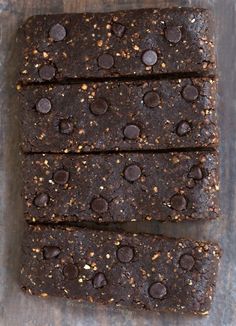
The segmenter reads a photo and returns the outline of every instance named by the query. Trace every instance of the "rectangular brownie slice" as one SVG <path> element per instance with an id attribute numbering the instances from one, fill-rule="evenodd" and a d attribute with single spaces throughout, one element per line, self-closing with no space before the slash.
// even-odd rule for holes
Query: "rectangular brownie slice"
<path id="1" fill-rule="evenodd" d="M 21 285 L 24 291 L 32 295 L 37 295 L 42 297 L 57 296 L 84 301 L 134 309 L 183 312 L 199 314 L 207 314 L 213 298 L 220 255 L 220 249 L 217 244 L 192 240 L 167 238 L 161 236 L 129 234 L 71 228 L 54 228 L 43 226 L 30 226 L 23 239 L 23 265 L 21 271 Z"/>
<path id="2" fill-rule="evenodd" d="M 195 78 L 191 79 L 181 79 L 125 82 L 121 81 L 100 83 L 96 82 L 90 82 L 77 85 L 54 85 L 30 86 L 20 89 L 20 98 L 22 109 L 22 147 L 25 152 L 53 152 L 58 153 L 121 150 L 134 150 L 209 147 L 216 147 L 218 143 L 218 130 L 216 110 L 216 81 L 208 78 Z"/>
<path id="3" fill-rule="evenodd" d="M 215 74 L 215 55 L 211 13 L 207 9 L 195 8 L 170 8 L 168 9 L 143 9 L 104 13 L 91 13 L 48 15 L 34 16 L 28 19 L 20 30 L 18 38 L 20 49 L 20 63 L 19 80 L 25 83 L 53 81 L 65 81 L 69 79 L 88 78 L 99 78 L 127 76 L 145 76 L 174 73 L 198 73 L 202 75 Z"/>
<path id="4" fill-rule="evenodd" d="M 90 221 L 103 222 L 117 222 L 151 220 L 167 221 L 200 220 L 216 218 L 219 213 L 218 190 L 218 154 L 214 152 L 207 152 L 166 153 L 129 153 L 89 155 L 75 155 L 37 154 L 27 155 L 23 163 L 24 183 L 24 211 L 27 221 L 32 222 Z"/>

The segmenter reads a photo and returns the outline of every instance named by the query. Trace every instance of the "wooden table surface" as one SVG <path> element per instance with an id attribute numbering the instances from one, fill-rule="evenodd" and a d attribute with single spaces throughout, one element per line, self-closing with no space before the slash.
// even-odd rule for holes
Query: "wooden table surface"
<path id="1" fill-rule="evenodd" d="M 236 325 L 236 204 L 236 55 L 236 0 L 169 1 L 161 0 L 29 0 L 0 0 L 0 175 L 0 326 L 46 326 L 105 325 L 140 326 L 146 325 L 171 326 L 179 325 L 204 326 L 232 326 Z M 85 304 L 53 298 L 42 299 L 25 295 L 20 291 L 18 284 L 20 257 L 20 247 L 24 225 L 22 213 L 22 204 L 20 195 L 21 183 L 19 164 L 20 157 L 18 144 L 19 136 L 19 118 L 20 109 L 17 102 L 14 82 L 15 68 L 18 60 L 15 49 L 15 36 L 17 28 L 28 16 L 37 14 L 71 12 L 100 11 L 147 7 L 162 7 L 169 6 L 187 5 L 208 6 L 216 13 L 216 31 L 218 42 L 218 58 L 220 78 L 218 108 L 221 131 L 221 199 L 222 215 L 219 220 L 208 223 L 200 222 L 196 223 L 164 224 L 151 223 L 140 227 L 149 232 L 177 236 L 185 236 L 197 239 L 215 240 L 220 242 L 224 251 L 219 274 L 216 294 L 212 309 L 208 316 L 200 317 L 172 314 L 161 314 L 146 312 L 135 312 L 108 308 L 101 306 Z"/>

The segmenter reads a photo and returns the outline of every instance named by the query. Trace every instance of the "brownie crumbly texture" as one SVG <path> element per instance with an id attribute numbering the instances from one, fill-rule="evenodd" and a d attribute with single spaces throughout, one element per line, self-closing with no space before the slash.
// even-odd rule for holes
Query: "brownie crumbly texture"
<path id="1" fill-rule="evenodd" d="M 210 220 L 219 217 L 218 125 L 216 110 L 216 71 L 214 41 L 209 10 L 194 8 L 169 8 L 165 9 L 143 9 L 104 13 L 67 14 L 33 16 L 21 27 L 18 36 L 20 69 L 17 88 L 22 109 L 22 149 L 25 154 L 23 161 L 24 203 L 24 215 L 28 225 L 23 241 L 23 260 L 21 272 L 21 287 L 25 292 L 42 297 L 56 296 L 125 308 L 207 314 L 213 298 L 219 261 L 221 253 L 219 246 L 213 243 L 143 234 L 133 234 L 108 231 L 104 225 L 115 222 L 158 221 Z M 84 224 L 97 230 L 83 228 Z"/>
<path id="2" fill-rule="evenodd" d="M 218 192 L 219 188 L 218 181 L 218 154 L 214 152 L 191 152 L 187 153 L 167 153 L 163 154 L 140 153 L 85 155 L 63 155 L 37 154 L 27 155 L 23 163 L 24 171 L 24 191 L 25 213 L 26 219 L 31 222 L 89 221 L 106 222 L 118 222 L 147 220 L 174 221 L 216 218 L 219 213 Z"/>
<path id="3" fill-rule="evenodd" d="M 113 306 L 162 311 L 170 311 L 189 312 L 197 314 L 207 314 L 213 298 L 220 253 L 218 245 L 207 242 L 203 242 L 184 239 L 175 239 L 156 236 L 112 233 L 113 232 L 69 228 L 63 229 L 40 226 L 31 226 L 25 236 L 23 246 L 23 265 L 21 271 L 21 285 L 27 293 L 44 297 L 50 295 L 91 302 L 105 304 Z"/>
<path id="4" fill-rule="evenodd" d="M 28 19 L 19 32 L 18 41 L 22 49 L 19 61 L 21 63 L 19 76 L 19 80 L 25 83 L 53 81 L 65 81 L 69 79 L 86 78 L 130 76 L 144 76 L 169 73 L 198 73 L 202 75 L 215 74 L 215 61 L 214 42 L 211 23 L 212 18 L 208 10 L 193 8 L 173 8 L 171 9 L 146 9 L 122 11 L 109 13 L 94 13 L 51 15 L 34 16 Z"/>
<path id="5" fill-rule="evenodd" d="M 20 97 L 22 109 L 22 147 L 25 152 L 54 152 L 58 153 L 121 150 L 160 149 L 177 148 L 216 147 L 218 143 L 218 128 L 215 107 L 216 81 L 212 79 L 198 78 L 191 79 L 180 79 L 153 81 L 113 82 L 95 83 L 91 82 L 77 85 L 55 85 L 29 86 L 20 90 Z"/>

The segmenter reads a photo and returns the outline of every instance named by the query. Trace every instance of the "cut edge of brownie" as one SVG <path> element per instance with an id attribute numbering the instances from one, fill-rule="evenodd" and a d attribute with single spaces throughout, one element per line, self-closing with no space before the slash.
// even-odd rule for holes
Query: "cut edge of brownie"
<path id="1" fill-rule="evenodd" d="M 26 36 L 25 31 L 28 25 L 33 21 L 49 19 L 52 19 L 52 23 L 57 17 L 59 21 L 67 21 L 67 17 L 74 17 L 79 14 L 84 20 L 88 16 L 88 20 L 98 17 L 103 21 L 103 18 L 107 16 L 109 20 L 113 21 L 112 15 L 115 17 L 114 24 L 124 26 L 115 20 L 118 19 L 117 14 L 121 18 L 127 14 L 133 14 L 135 11 L 139 16 L 143 12 L 149 12 L 155 14 L 156 12 L 164 15 L 169 12 L 173 15 L 167 25 L 164 24 L 164 30 L 163 34 L 168 41 L 168 38 L 170 43 L 173 46 L 177 44 L 179 39 L 178 36 L 180 29 L 178 26 L 177 30 L 172 30 L 175 25 L 173 20 L 177 18 L 173 12 L 189 14 L 189 24 L 194 25 L 196 19 L 190 14 L 195 12 L 199 15 L 198 19 L 202 20 L 201 24 L 207 24 L 206 30 L 207 36 L 200 41 L 199 45 L 204 53 L 204 47 L 206 52 L 201 57 L 202 63 L 198 63 L 199 67 L 192 70 L 183 68 L 183 71 L 177 69 L 169 72 L 165 67 L 165 63 L 162 63 L 163 68 L 158 68 L 157 72 L 153 71 L 151 73 L 154 77 L 160 75 L 173 75 L 177 74 L 177 76 L 186 73 L 195 74 L 199 74 L 202 76 L 216 76 L 216 54 L 214 48 L 215 39 L 212 21 L 214 17 L 212 11 L 206 8 L 194 7 L 196 8 L 188 7 L 173 7 L 169 8 L 141 8 L 134 10 L 123 10 L 107 12 L 103 13 L 99 12 L 95 13 L 68 14 L 48 15 L 37 15 L 29 17 L 25 23 L 19 28 L 18 35 L 18 42 L 23 42 Z M 101 73 L 96 68 L 94 74 L 86 74 L 79 76 L 74 72 L 70 77 L 69 75 L 57 74 L 56 68 L 47 64 L 47 56 L 43 57 L 44 66 L 48 69 L 52 67 L 53 71 L 48 71 L 49 69 L 44 73 L 46 79 L 43 79 L 42 74 L 40 74 L 33 72 L 34 76 L 32 79 L 29 74 L 28 80 L 26 77 L 28 73 L 27 69 L 23 70 L 19 81 L 25 84 L 47 82 L 51 80 L 59 82 L 65 82 L 78 81 L 81 79 L 86 78 L 90 79 L 95 78 L 103 79 L 117 77 L 126 78 L 135 78 L 138 76 L 150 76 L 150 73 L 138 73 L 137 76 L 133 74 L 125 72 L 124 67 L 123 69 L 124 73 L 116 73 L 115 71 L 109 75 L 109 73 Z M 54 34 L 54 44 L 61 43 L 63 39 L 55 39 L 56 38 L 61 37 L 66 34 L 64 27 L 59 23 L 54 25 L 48 24 L 52 26 L 49 32 L 49 39 L 53 39 Z M 147 57 L 148 62 L 154 60 L 153 55 L 150 53 Z M 96 51 L 101 54 L 102 45 L 99 45 Z M 108 65 L 109 58 L 105 60 L 102 64 L 106 66 Z M 193 29 L 194 33 L 200 33 L 195 25 Z M 60 26 L 60 30 L 51 31 L 51 29 Z M 117 31 L 111 31 L 110 34 L 115 36 Z M 45 45 L 47 42 L 48 37 L 44 38 Z M 147 52 L 152 50 L 143 51 L 143 56 Z M 167 34 L 168 25 L 171 30 Z M 207 49 L 206 45 L 207 41 L 210 43 Z M 122 36 L 117 36 L 120 42 Z M 109 71 L 108 67 L 101 68 Z M 33 51 L 38 51 L 35 47 Z M 28 53 L 24 55 L 28 58 Z M 42 65 L 38 62 L 38 66 Z M 211 65 L 211 69 L 207 67 Z M 159 21 L 161 19 L 158 15 Z M 52 77 L 48 76 L 52 74 Z M 59 68 L 60 72 L 61 68 Z"/>
<path id="2" fill-rule="evenodd" d="M 151 310 L 163 312 L 168 311 L 206 315 L 210 309 L 213 297 L 215 293 L 215 287 L 222 250 L 218 244 L 213 242 L 146 234 L 138 235 L 125 232 L 97 231 L 88 229 L 40 226 L 29 226 L 25 234 L 23 247 L 24 251 L 20 280 L 22 291 L 45 298 L 49 295 L 62 296 L 82 302 L 98 303 L 125 308 Z M 115 273 L 119 284 L 120 271 L 129 272 L 132 280 L 131 287 L 126 282 L 123 284 L 126 298 L 122 304 L 122 300 L 112 299 L 114 294 L 114 285 L 110 274 Z M 131 303 L 126 295 L 132 288 L 132 284 L 137 284 L 138 288 L 134 293 L 136 300 Z M 159 265 L 159 274 L 164 274 L 162 280 L 155 276 L 155 266 Z M 108 290 L 106 297 L 99 295 L 107 289 L 107 283 L 113 290 Z M 107 266 L 102 268 L 98 260 L 103 260 L 103 255 Z M 147 279 L 143 273 L 146 268 L 151 275 Z M 168 305 L 168 293 L 172 294 L 172 303 Z M 143 263 L 145 267 L 139 278 L 138 276 Z M 78 292 L 81 287 L 83 293 L 84 285 L 87 295 Z M 180 278 L 173 278 L 173 272 L 179 274 Z M 72 254 L 72 258 L 68 260 L 68 249 Z M 47 280 L 47 268 L 51 278 Z M 106 268 L 110 265 L 111 269 L 108 274 Z M 163 260 L 162 254 L 167 254 L 167 258 Z M 90 284 L 91 280 L 95 290 L 91 289 Z M 191 302 L 189 309 L 187 296 Z M 177 303 L 182 300 L 183 307 Z M 59 283 L 53 281 L 58 277 Z M 167 300 L 166 306 L 161 302 Z M 149 283 L 148 296 L 146 292 Z M 61 279 L 60 273 L 65 274 Z M 143 290 L 143 281 L 146 285 Z M 143 262 L 138 262 L 140 257 Z M 174 285 L 177 281 L 177 289 Z M 194 287 L 191 295 L 191 287 Z M 154 301 L 152 294 L 156 296 Z M 76 285 L 78 281 L 81 286 Z M 75 292 L 72 287 L 77 288 Z M 139 295 L 141 299 L 138 304 Z M 44 236 L 40 238 L 40 233 Z M 85 279 L 82 274 L 86 274 Z M 200 294 L 202 290 L 205 294 Z M 110 295 L 112 300 L 108 299 Z"/>
<path id="3" fill-rule="evenodd" d="M 21 148 L 25 153 L 41 152 L 50 153 L 93 153 L 131 151 L 147 151 L 152 150 L 157 152 L 214 148 L 218 147 L 219 139 L 218 120 L 216 106 L 216 100 L 217 78 L 183 78 L 178 80 L 174 79 L 165 80 L 134 82 L 91 82 L 69 85 L 42 85 L 19 88 L 19 100 L 22 110 L 21 124 L 22 128 L 21 139 Z M 28 125 L 32 120 L 32 126 Z"/>
<path id="4" fill-rule="evenodd" d="M 27 155 L 23 162 L 24 170 L 24 184 L 25 216 L 28 221 L 35 222 L 66 222 L 89 221 L 102 223 L 107 222 L 147 221 L 154 220 L 164 221 L 205 220 L 216 218 L 220 212 L 218 196 L 219 184 L 218 172 L 219 166 L 217 152 L 196 152 L 153 154 L 148 153 L 128 154 L 108 154 L 76 156 L 39 154 Z"/>

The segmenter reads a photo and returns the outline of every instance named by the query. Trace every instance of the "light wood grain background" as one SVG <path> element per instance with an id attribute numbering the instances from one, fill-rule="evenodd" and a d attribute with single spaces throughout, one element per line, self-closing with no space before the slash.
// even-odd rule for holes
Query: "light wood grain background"
<path id="1" fill-rule="evenodd" d="M 169 326 L 185 325 L 192 326 L 236 326 L 236 197 L 236 45 L 236 0 L 167 1 L 163 0 L 44 0 L 0 0 L 0 326 L 48 326 L 107 325 L 138 326 L 146 325 Z M 199 317 L 185 316 L 167 313 L 160 315 L 148 312 L 136 312 L 121 310 L 114 310 L 110 308 L 50 298 L 45 300 L 25 295 L 20 291 L 17 280 L 19 274 L 20 246 L 24 224 L 22 213 L 22 205 L 20 196 L 21 180 L 19 165 L 20 156 L 18 144 L 19 138 L 19 118 L 20 110 L 15 93 L 14 76 L 18 58 L 15 46 L 15 36 L 17 28 L 28 16 L 36 14 L 70 12 L 99 11 L 108 11 L 122 9 L 148 7 L 163 7 L 167 6 L 192 5 L 210 7 L 214 11 L 216 18 L 216 30 L 218 46 L 218 57 L 220 78 L 218 108 L 221 131 L 221 196 L 222 216 L 220 220 L 209 223 L 198 223 L 166 224 L 160 225 L 156 223 L 149 224 L 143 228 L 150 232 L 176 236 L 185 236 L 200 239 L 216 240 L 220 242 L 224 251 L 218 281 L 217 291 L 211 312 L 208 317 Z"/>

